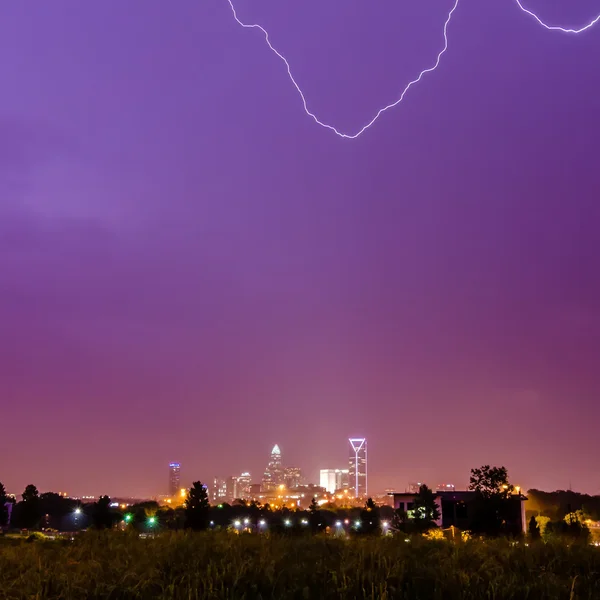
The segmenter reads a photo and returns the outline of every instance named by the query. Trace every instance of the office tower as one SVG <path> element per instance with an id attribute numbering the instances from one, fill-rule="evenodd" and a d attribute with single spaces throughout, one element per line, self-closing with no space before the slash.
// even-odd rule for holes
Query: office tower
<path id="1" fill-rule="evenodd" d="M 213 481 L 213 484 L 211 492 L 211 500 L 214 504 L 218 504 L 226 500 L 227 492 L 226 482 L 224 479 L 215 477 Z"/>
<path id="2" fill-rule="evenodd" d="M 349 487 L 349 469 L 336 469 L 336 490 L 347 490 Z"/>
<path id="3" fill-rule="evenodd" d="M 367 483 L 367 442 L 365 438 L 349 438 L 349 488 L 355 497 L 366 497 L 368 492 Z"/>
<path id="4" fill-rule="evenodd" d="M 179 493 L 180 487 L 180 470 L 181 466 L 180 463 L 174 462 L 169 463 L 169 496 L 174 497 Z"/>
<path id="5" fill-rule="evenodd" d="M 250 499 L 251 497 L 250 489 L 252 484 L 250 472 L 244 472 L 239 476 L 237 478 L 237 489 L 238 497 L 242 499 Z"/>
<path id="6" fill-rule="evenodd" d="M 263 482 L 263 491 L 270 491 L 274 489 L 278 486 L 284 483 L 281 453 L 279 446 L 276 444 L 272 449 L 268 465 L 264 473 Z"/>
<path id="7" fill-rule="evenodd" d="M 349 469 L 320 469 L 320 487 L 324 488 L 329 493 L 333 493 L 340 490 L 348 489 L 349 485 Z"/>
<path id="8" fill-rule="evenodd" d="M 237 476 L 229 476 L 226 481 L 226 491 L 225 498 L 228 503 L 232 503 L 235 500 L 239 498 L 238 494 L 237 485 Z"/>
<path id="9" fill-rule="evenodd" d="M 226 491 L 225 495 L 227 502 L 232 502 L 239 499 L 245 500 L 250 498 L 251 477 L 249 472 L 245 472 L 238 476 L 231 476 L 226 479 Z"/>
<path id="10" fill-rule="evenodd" d="M 302 476 L 301 469 L 297 467 L 286 467 L 284 470 L 284 483 L 287 488 L 296 488 L 300 486 L 302 482 Z"/>

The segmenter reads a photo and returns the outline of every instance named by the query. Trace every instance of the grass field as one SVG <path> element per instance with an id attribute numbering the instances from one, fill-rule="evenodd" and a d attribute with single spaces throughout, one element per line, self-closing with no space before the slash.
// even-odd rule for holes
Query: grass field
<path id="1" fill-rule="evenodd" d="M 32 541 L 0 539 L 0 598 L 21 599 L 193 599 L 388 599 L 393 598 L 450 600 L 457 599 L 600 599 L 600 548 L 559 544 L 512 545 L 506 541 L 471 541 L 455 544 L 444 541 L 413 540 L 407 543 L 403 538 L 339 539 L 328 537 L 283 537 L 218 533 L 196 534 L 166 533 L 149 540 L 118 532 L 84 534 L 75 541 Z"/>

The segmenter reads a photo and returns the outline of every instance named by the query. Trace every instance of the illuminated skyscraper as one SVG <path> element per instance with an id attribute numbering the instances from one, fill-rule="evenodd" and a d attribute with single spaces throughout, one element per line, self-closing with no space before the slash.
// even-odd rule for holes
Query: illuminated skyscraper
<path id="1" fill-rule="evenodd" d="M 251 476 L 249 472 L 244 472 L 239 476 L 237 478 L 237 493 L 239 498 L 244 499 L 248 499 L 251 497 L 250 488 L 252 484 Z"/>
<path id="2" fill-rule="evenodd" d="M 320 469 L 320 487 L 324 488 L 327 492 L 332 493 L 341 490 L 348 489 L 349 485 L 349 469 Z"/>
<path id="3" fill-rule="evenodd" d="M 287 488 L 295 488 L 299 487 L 302 483 L 302 473 L 300 468 L 296 467 L 286 467 L 284 470 L 284 482 Z"/>
<path id="4" fill-rule="evenodd" d="M 273 448 L 271 452 L 270 460 L 264 474 L 262 485 L 264 491 L 271 491 L 279 485 L 284 483 L 284 473 L 282 467 L 281 451 L 277 443 Z"/>
<path id="5" fill-rule="evenodd" d="M 214 504 L 218 504 L 226 500 L 227 493 L 226 482 L 223 478 L 214 477 L 213 484 L 211 492 L 211 500 Z"/>
<path id="6" fill-rule="evenodd" d="M 251 478 L 250 473 L 245 472 L 238 476 L 230 476 L 225 483 L 226 487 L 225 496 L 227 502 L 232 502 L 239 499 L 250 499 L 250 494 Z"/>
<path id="7" fill-rule="evenodd" d="M 180 463 L 174 462 L 169 464 L 169 496 L 175 496 L 179 493 L 180 487 L 180 470 L 181 466 Z"/>
<path id="8" fill-rule="evenodd" d="M 368 492 L 367 483 L 367 442 L 365 438 L 349 438 L 349 488 L 355 497 L 366 497 Z"/>

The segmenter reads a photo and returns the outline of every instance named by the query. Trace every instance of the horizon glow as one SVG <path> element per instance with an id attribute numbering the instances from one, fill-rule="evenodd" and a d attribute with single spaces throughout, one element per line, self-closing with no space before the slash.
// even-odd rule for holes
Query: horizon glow
<path id="1" fill-rule="evenodd" d="M 292 74 L 291 67 L 287 59 L 271 44 L 268 31 L 259 24 L 247 24 L 240 20 L 232 0 L 227 0 L 236 22 L 242 27 L 248 29 L 259 29 L 264 35 L 265 41 L 270 50 L 285 64 L 289 78 L 296 89 L 302 101 L 305 113 L 318 125 L 333 132 L 338 136 L 345 139 L 356 139 L 374 124 L 384 112 L 395 107 L 401 103 L 412 86 L 420 82 L 424 75 L 436 70 L 440 64 L 442 56 L 448 51 L 449 43 L 447 31 L 454 13 L 458 7 L 461 0 L 456 0 L 448 14 L 444 24 L 443 31 L 444 44 L 442 49 L 438 54 L 433 66 L 423 69 L 416 78 L 412 80 L 406 85 L 397 99 L 393 102 L 386 105 L 378 110 L 374 117 L 355 133 L 351 134 L 342 132 L 332 125 L 319 120 L 315 113 L 309 110 L 306 98 L 300 86 Z M 568 34 L 580 34 L 591 28 L 600 21 L 600 14 L 585 25 L 577 29 L 567 28 L 548 24 L 532 11 L 524 7 L 520 0 L 515 0 L 518 7 L 522 12 L 530 16 L 540 25 L 550 31 L 558 31 Z"/>

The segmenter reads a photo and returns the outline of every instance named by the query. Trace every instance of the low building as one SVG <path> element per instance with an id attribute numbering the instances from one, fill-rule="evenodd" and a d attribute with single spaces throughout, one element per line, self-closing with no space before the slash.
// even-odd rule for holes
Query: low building
<path id="1" fill-rule="evenodd" d="M 476 516 L 474 502 L 477 497 L 477 493 L 473 491 L 437 491 L 435 495 L 435 501 L 439 509 L 440 517 L 435 524 L 444 529 L 455 527 L 461 530 L 472 530 Z M 516 534 L 526 532 L 527 524 L 525 513 L 525 502 L 527 498 L 519 493 L 509 497 L 509 505 L 507 524 L 508 530 Z M 400 509 L 408 514 L 413 508 L 414 500 L 417 493 L 393 493 L 393 505 L 396 510 Z"/>

